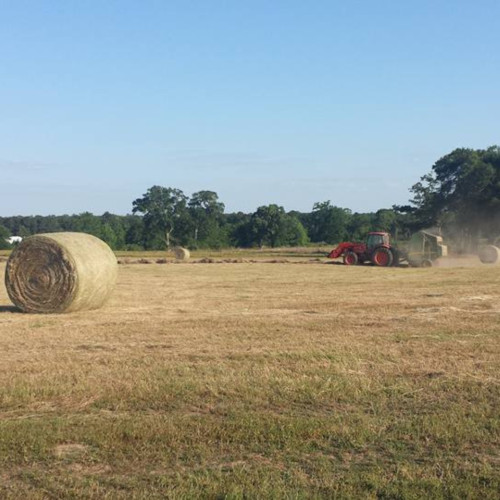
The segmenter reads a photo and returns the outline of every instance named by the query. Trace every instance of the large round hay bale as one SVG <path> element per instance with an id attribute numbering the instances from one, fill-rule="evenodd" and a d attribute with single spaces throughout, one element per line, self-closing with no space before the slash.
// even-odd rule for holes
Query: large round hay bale
<path id="1" fill-rule="evenodd" d="M 478 254 L 481 261 L 483 263 L 491 264 L 500 263 L 500 249 L 493 245 L 487 245 L 480 248 Z"/>
<path id="2" fill-rule="evenodd" d="M 24 239 L 12 253 L 7 263 L 5 275 L 5 282 L 8 294 L 13 303 L 23 311 L 33 313 L 57 313 L 100 308 L 110 296 L 115 284 L 117 275 L 117 261 L 114 254 L 106 243 L 89 234 L 68 232 L 35 235 Z"/>
<path id="3" fill-rule="evenodd" d="M 173 250 L 174 255 L 177 260 L 188 260 L 190 257 L 190 253 L 188 249 L 181 247 L 174 247 Z"/>

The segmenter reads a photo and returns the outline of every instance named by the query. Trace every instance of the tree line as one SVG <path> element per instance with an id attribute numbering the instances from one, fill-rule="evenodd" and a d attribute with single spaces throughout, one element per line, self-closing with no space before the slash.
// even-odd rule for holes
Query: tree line
<path id="1" fill-rule="evenodd" d="M 224 213 L 224 205 L 219 201 L 216 192 L 204 191 L 193 194 L 190 199 L 177 189 L 153 185 L 134 206 L 135 213 L 127 215 L 117 215 L 107 212 L 99 216 L 88 212 L 74 215 L 26 216 L 0 217 L 0 248 L 11 248 L 6 239 L 12 235 L 26 237 L 34 234 L 63 231 L 85 232 L 97 236 L 108 243 L 114 250 L 158 250 L 175 245 L 186 246 L 193 249 L 202 248 L 302 246 L 312 243 L 324 243 L 333 244 L 344 239 L 363 239 L 367 232 L 374 229 L 387 231 L 396 234 L 399 228 L 397 214 L 393 209 L 381 210 L 375 213 L 353 213 L 348 209 L 334 206 L 328 201 L 314 204 L 313 210 L 309 213 L 293 211 L 287 213 L 283 207 L 273 204 L 259 207 L 254 213 Z M 161 200 L 174 201 L 162 205 Z"/>
<path id="2" fill-rule="evenodd" d="M 143 195 L 132 202 L 132 213 L 124 216 L 108 213 L 94 215 L 88 212 L 76 215 L 24 216 L 0 217 L 0 248 L 8 248 L 7 237 L 14 235 L 23 237 L 44 232 L 73 231 L 90 233 L 104 240 L 115 250 L 155 250 L 177 245 L 197 248 L 302 246 L 311 243 L 335 244 L 343 240 L 363 240 L 367 232 L 376 230 L 390 232 L 395 239 L 404 239 L 418 229 L 434 227 L 446 237 L 468 248 L 480 239 L 500 235 L 500 147 L 494 146 L 484 150 L 457 149 L 437 161 L 431 171 L 410 188 L 413 197 L 406 206 L 395 206 L 369 213 L 353 213 L 349 209 L 336 206 L 329 201 L 316 202 L 310 212 L 287 211 L 275 204 L 258 207 L 254 213 L 227 213 L 216 192 L 207 190 L 196 192 L 189 197 L 176 187 L 151 186 Z"/>

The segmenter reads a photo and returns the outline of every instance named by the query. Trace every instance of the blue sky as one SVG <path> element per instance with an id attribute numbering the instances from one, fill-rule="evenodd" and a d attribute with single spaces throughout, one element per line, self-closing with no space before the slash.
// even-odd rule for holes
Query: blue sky
<path id="1" fill-rule="evenodd" d="M 500 4 L 499 0 L 339 1 L 188 1 L 49 1 L 0 1 L 0 215 L 130 212 L 133 201 L 154 184 L 179 188 L 188 195 L 203 189 L 215 190 L 228 211 L 253 211 L 262 204 L 277 203 L 289 210 L 310 211 L 314 202 L 327 200 L 355 211 L 370 211 L 408 201 L 408 188 L 430 169 L 437 159 L 457 147 L 484 148 L 500 142 Z"/>

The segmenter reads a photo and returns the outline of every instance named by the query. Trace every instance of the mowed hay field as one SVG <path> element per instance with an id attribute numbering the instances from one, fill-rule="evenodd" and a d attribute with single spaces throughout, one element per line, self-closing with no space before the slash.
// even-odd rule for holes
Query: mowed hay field
<path id="1" fill-rule="evenodd" d="M 43 316 L 13 312 L 2 283 L 0 290 L 0 498 L 171 498 L 281 498 L 328 497 L 351 498 L 497 498 L 500 490 L 500 401 L 499 378 L 500 350 L 500 267 L 489 266 L 421 269 L 354 267 L 322 264 L 278 263 L 120 265 L 117 288 L 109 304 L 99 311 Z"/>

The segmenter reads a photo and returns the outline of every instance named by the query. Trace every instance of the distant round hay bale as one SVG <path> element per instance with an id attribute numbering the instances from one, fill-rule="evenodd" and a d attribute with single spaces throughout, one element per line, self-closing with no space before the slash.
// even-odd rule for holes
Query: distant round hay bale
<path id="1" fill-rule="evenodd" d="M 100 308 L 110 296 L 115 284 L 117 275 L 117 261 L 114 254 L 106 243 L 89 234 L 68 232 L 43 234 L 32 236 L 23 240 L 12 253 L 7 263 L 5 275 L 5 282 L 8 294 L 13 303 L 24 312 L 37 313 L 57 313 Z"/>
<path id="2" fill-rule="evenodd" d="M 189 259 L 190 257 L 190 253 L 188 249 L 181 247 L 174 247 L 173 250 L 174 255 L 177 260 L 182 260 L 184 261 Z"/>
<path id="3" fill-rule="evenodd" d="M 482 263 L 491 264 L 500 263 L 500 249 L 493 245 L 487 245 L 480 248 L 478 254 L 480 259 Z"/>

